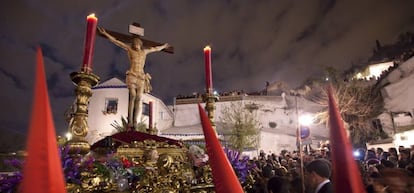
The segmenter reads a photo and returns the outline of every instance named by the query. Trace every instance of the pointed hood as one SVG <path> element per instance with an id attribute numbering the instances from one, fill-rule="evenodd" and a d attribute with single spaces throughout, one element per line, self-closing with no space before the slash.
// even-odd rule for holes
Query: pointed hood
<path id="1" fill-rule="evenodd" d="M 365 189 L 362 180 L 360 172 L 357 166 L 352 153 L 352 147 L 350 142 L 346 134 L 344 124 L 337 104 L 334 97 L 332 85 L 328 85 L 329 112 L 330 140 L 330 144 L 332 151 L 331 157 L 333 168 L 333 177 L 334 191 L 337 193 L 365 193 Z"/>
<path id="2" fill-rule="evenodd" d="M 46 81 L 42 52 L 39 47 L 37 50 L 37 58 L 36 77 L 34 91 L 34 98 L 33 102 L 30 126 L 28 135 L 27 148 L 27 156 L 25 160 L 23 171 L 23 179 L 21 183 L 20 189 L 22 193 L 66 193 L 66 190 L 61 161 L 59 156 L 54 124 L 50 107 Z"/>
<path id="3" fill-rule="evenodd" d="M 198 103 L 200 117 L 204 133 L 207 151 L 209 158 L 209 163 L 211 167 L 212 171 L 213 179 L 214 184 L 216 193 L 242 193 L 244 192 L 236 175 L 218 139 L 214 130 L 211 125 L 210 121 L 207 116 L 203 108 Z"/>

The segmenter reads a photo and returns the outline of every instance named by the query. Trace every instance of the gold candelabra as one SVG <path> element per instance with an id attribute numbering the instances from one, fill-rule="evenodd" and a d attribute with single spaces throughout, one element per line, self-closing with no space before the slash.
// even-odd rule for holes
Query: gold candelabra
<path id="1" fill-rule="evenodd" d="M 89 72 L 79 71 L 81 72 L 72 72 L 70 75 L 72 81 L 76 86 L 75 90 L 76 100 L 74 112 L 69 123 L 68 131 L 73 137 L 65 143 L 69 149 L 69 154 L 74 155 L 84 155 L 88 153 L 90 149 L 90 145 L 85 139 L 89 128 L 87 120 L 88 114 L 88 106 L 89 100 L 92 95 L 91 87 L 97 85 L 100 79 L 97 75 Z"/>
<path id="2" fill-rule="evenodd" d="M 203 98 L 203 102 L 207 103 L 206 104 L 205 108 L 207 112 L 207 114 L 213 128 L 216 129 L 216 126 L 214 120 L 214 112 L 216 108 L 215 107 L 215 101 L 216 103 L 219 99 L 219 97 L 213 93 L 212 89 L 209 89 L 206 94 Z"/>

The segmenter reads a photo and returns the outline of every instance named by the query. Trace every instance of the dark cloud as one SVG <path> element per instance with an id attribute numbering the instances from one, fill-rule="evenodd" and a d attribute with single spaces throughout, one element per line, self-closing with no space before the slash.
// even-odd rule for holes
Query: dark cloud
<path id="1" fill-rule="evenodd" d="M 17 88 L 21 89 L 25 89 L 24 86 L 24 85 L 19 78 L 8 72 L 7 71 L 6 69 L 1 69 L 0 67 L 0 74 L 8 79 L 9 79 L 13 82 L 12 86 L 13 85 Z"/>
<path id="2" fill-rule="evenodd" d="M 382 0 L 348 1 L 321 0 L 315 1 L 274 1 L 270 0 L 242 1 L 228 0 L 222 1 L 192 0 L 160 1 L 109 0 L 105 1 L 91 0 L 56 1 L 52 0 L 5 0 L 0 7 L 0 78 L 2 93 L 0 97 L 3 109 L 0 113 L 0 127 L 23 131 L 27 128 L 32 100 L 35 59 L 35 48 L 40 45 L 43 50 L 48 83 L 55 123 L 59 133 L 65 131 L 67 126 L 63 115 L 74 100 L 74 88 L 69 76 L 71 72 L 78 71 L 82 60 L 86 25 L 86 16 L 93 12 L 97 14 L 99 26 L 126 34 L 131 22 L 139 22 L 145 29 L 145 38 L 160 42 L 167 42 L 174 46 L 175 54 L 155 53 L 148 56 L 146 69 L 152 76 L 153 94 L 170 104 L 174 96 L 196 92 L 204 92 L 204 70 L 203 49 L 205 45 L 212 45 L 213 74 L 214 86 L 219 92 L 234 90 L 256 91 L 264 88 L 265 82 L 284 81 L 291 86 L 297 86 L 309 77 L 322 75 L 324 67 L 333 66 L 343 71 L 354 63 L 366 60 L 372 53 L 376 40 L 380 40 L 382 44 L 392 43 L 401 32 L 414 31 L 414 1 L 403 0 L 389 1 Z M 128 60 L 125 52 L 103 38 L 97 36 L 93 61 L 94 71 L 103 81 L 113 77 L 124 79 L 124 74 L 128 67 Z"/>

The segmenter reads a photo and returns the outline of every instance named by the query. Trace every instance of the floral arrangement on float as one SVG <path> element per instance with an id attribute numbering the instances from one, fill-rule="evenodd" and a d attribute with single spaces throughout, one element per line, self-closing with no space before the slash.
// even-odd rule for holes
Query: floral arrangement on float
<path id="1" fill-rule="evenodd" d="M 0 192 L 9 193 L 17 192 L 17 186 L 21 181 L 23 178 L 22 174 L 19 170 L 20 170 L 23 168 L 23 164 L 21 160 L 15 159 L 11 159 L 9 160 L 5 160 L 4 163 L 6 165 L 16 169 L 17 170 L 18 170 L 17 172 L 13 172 L 8 174 L 0 174 Z"/>
<path id="2" fill-rule="evenodd" d="M 93 152 L 81 158 L 75 158 L 70 156 L 67 148 L 63 146 L 60 151 L 62 166 L 67 186 L 67 192 L 79 192 L 81 189 L 85 192 L 133 192 L 138 189 L 142 189 L 140 181 L 145 180 L 145 176 L 149 169 L 143 165 L 125 157 L 116 157 L 113 152 L 108 152 L 104 155 L 98 155 Z M 251 172 L 256 166 L 249 162 L 249 157 L 243 156 L 237 151 L 229 149 L 224 150 L 232 166 L 242 185 L 246 190 L 251 188 L 255 181 Z M 194 170 L 195 176 L 190 183 L 195 185 L 206 180 L 206 175 L 211 175 L 206 167 L 208 167 L 208 155 L 204 153 L 203 149 L 197 146 L 189 146 L 189 157 Z M 23 165 L 23 161 L 16 159 L 6 160 L 4 164 L 16 168 L 17 172 L 6 174 L 0 174 L 0 192 L 11 193 L 18 192 L 18 186 L 23 178 L 21 170 Z"/>
<path id="3" fill-rule="evenodd" d="M 123 156 L 119 159 L 114 157 L 113 154 L 108 154 L 104 157 L 97 158 L 92 154 L 91 154 L 79 159 L 71 157 L 68 153 L 68 149 L 64 147 L 60 147 L 62 166 L 67 186 L 67 192 L 75 192 L 79 189 L 85 190 L 87 192 L 109 192 L 113 191 L 122 192 L 128 190 L 129 188 L 137 185 L 141 177 L 145 172 L 145 166 L 135 164 Z M 5 164 L 15 168 L 19 171 L 12 173 L 0 175 L 0 192 L 11 193 L 17 192 L 17 188 L 23 177 L 21 170 L 23 165 L 23 161 L 15 159 L 10 160 L 6 160 Z"/>
<path id="4" fill-rule="evenodd" d="M 242 186 L 245 190 L 251 189 L 253 185 L 256 181 L 256 179 L 254 179 L 254 175 L 253 170 L 258 167 L 254 164 L 256 163 L 251 163 L 250 160 L 249 156 L 244 156 L 238 151 L 226 148 L 225 151 L 226 154 Z"/>

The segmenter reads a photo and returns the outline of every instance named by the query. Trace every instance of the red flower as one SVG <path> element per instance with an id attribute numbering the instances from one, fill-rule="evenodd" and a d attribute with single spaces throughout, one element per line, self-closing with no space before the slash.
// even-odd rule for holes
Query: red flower
<path id="1" fill-rule="evenodd" d="M 133 166 L 131 165 L 133 165 L 131 161 L 124 157 L 121 158 L 122 165 L 123 163 L 124 168 L 128 168 Z"/>

